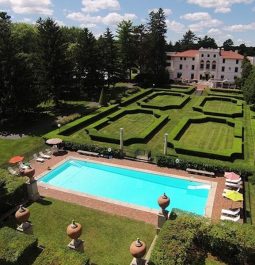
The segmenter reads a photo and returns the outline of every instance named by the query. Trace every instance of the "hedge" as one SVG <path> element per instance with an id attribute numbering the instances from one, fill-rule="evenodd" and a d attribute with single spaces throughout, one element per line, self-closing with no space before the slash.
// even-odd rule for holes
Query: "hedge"
<path id="1" fill-rule="evenodd" d="M 211 88 L 208 92 L 208 95 L 211 96 L 227 97 L 234 98 L 242 100 L 244 99 L 243 95 L 239 94 L 237 94 L 223 93 L 219 92 L 211 91 Z"/>
<path id="2" fill-rule="evenodd" d="M 0 190 L 0 215 L 6 212 L 10 209 L 20 204 L 28 199 L 27 188 L 25 182 L 26 178 L 25 178 L 14 176 L 10 174 L 6 170 L 2 169 L 0 169 L 0 183 L 1 181 Z"/>
<path id="3" fill-rule="evenodd" d="M 0 229 L 0 264 L 3 265 L 17 265 L 26 264 L 24 261 L 29 258 L 30 254 L 36 251 L 37 245 L 37 238 L 36 238 L 32 235 L 26 235 L 8 227 L 4 227 Z"/>
<path id="4" fill-rule="evenodd" d="M 189 94 L 189 95 L 193 93 L 195 91 L 195 87 L 191 86 L 181 86 L 176 85 L 172 86 L 168 88 L 157 88 L 153 90 L 156 91 L 164 91 L 173 92 L 180 93 Z"/>
<path id="5" fill-rule="evenodd" d="M 255 256 L 255 227 L 250 225 L 230 222 L 226 221 L 215 224 L 211 224 L 209 219 L 186 213 L 175 209 L 171 214 L 172 220 L 166 222 L 161 229 L 150 259 L 150 265 L 179 265 L 187 264 L 191 265 L 200 264 L 205 264 L 205 259 L 208 253 L 210 253 L 216 256 L 226 263 L 235 265 L 244 264 L 250 265 L 254 264 Z"/>
<path id="6" fill-rule="evenodd" d="M 127 98 L 127 99 L 121 101 L 120 106 L 126 106 L 137 101 L 138 100 L 151 93 L 152 91 L 152 89 L 148 89 L 144 90 Z"/>
<path id="7" fill-rule="evenodd" d="M 243 92 L 244 91 L 237 89 L 232 89 L 216 88 L 211 88 L 210 91 L 222 93 L 228 93 L 237 94 L 241 94 L 242 96 Z"/>
<path id="8" fill-rule="evenodd" d="M 235 118 L 236 117 L 242 117 L 243 115 L 243 102 L 240 100 L 232 98 L 224 97 L 210 96 L 208 96 L 204 98 L 201 98 L 199 102 L 192 107 L 193 109 L 193 110 L 201 112 L 207 115 L 222 116 Z M 210 111 L 209 112 L 205 106 L 204 106 L 207 101 L 214 101 L 212 100 L 226 101 L 234 103 L 237 107 L 238 105 L 238 111 L 226 112 Z"/>
<path id="9" fill-rule="evenodd" d="M 163 91 L 159 92 L 154 92 L 150 95 L 146 97 L 141 101 L 138 101 L 137 104 L 144 108 L 148 108 L 164 110 L 173 109 L 178 109 L 183 107 L 190 99 L 190 97 L 184 94 L 180 93 L 166 92 Z M 168 104 L 166 101 L 165 105 L 155 105 L 151 103 L 150 104 L 150 100 L 157 96 L 161 96 L 159 95 L 168 95 L 177 96 L 183 99 L 182 100 L 179 104 Z"/>
<path id="10" fill-rule="evenodd" d="M 211 116 L 200 116 L 202 117 L 190 118 L 184 118 L 180 121 L 178 125 L 174 127 L 174 128 L 169 135 L 168 140 L 168 146 L 174 148 L 176 152 L 182 154 L 199 156 L 218 159 L 220 160 L 225 159 L 231 161 L 238 158 L 243 158 L 243 126 L 241 122 L 230 119 L 223 118 Z M 195 147 L 187 147 L 182 145 L 179 140 L 191 123 L 200 123 L 207 122 L 209 121 L 223 123 L 227 124 L 234 127 L 234 139 L 232 149 L 228 149 L 213 151 Z"/>
<path id="11" fill-rule="evenodd" d="M 86 254 L 75 251 L 69 250 L 68 251 L 67 247 L 62 247 L 62 248 L 58 246 L 54 249 L 53 249 L 46 247 L 33 264 L 34 265 L 85 265 L 89 265 L 89 259 L 86 255 Z"/>
<path id="12" fill-rule="evenodd" d="M 123 109 L 104 119 L 95 123 L 89 127 L 86 131 L 87 131 L 92 140 L 101 141 L 105 142 L 118 144 L 119 142 L 119 137 L 113 136 L 109 134 L 102 134 L 104 133 L 97 131 L 108 124 L 107 123 L 111 120 L 115 120 L 123 116 L 124 115 L 132 113 L 147 113 L 153 115 L 158 119 L 152 123 L 149 127 L 142 132 L 138 134 L 133 133 L 133 135 L 129 137 L 125 137 L 123 142 L 127 145 L 138 143 L 144 143 L 158 130 L 169 120 L 168 115 L 162 115 L 152 111 L 153 110 L 135 109 Z"/>

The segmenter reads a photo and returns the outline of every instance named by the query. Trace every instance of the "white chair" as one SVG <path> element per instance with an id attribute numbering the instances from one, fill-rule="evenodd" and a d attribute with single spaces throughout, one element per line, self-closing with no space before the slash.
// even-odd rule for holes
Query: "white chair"
<path id="1" fill-rule="evenodd" d="M 44 159 L 50 159 L 51 157 L 52 156 L 42 153 L 44 152 L 39 152 L 39 156 Z"/>
<path id="2" fill-rule="evenodd" d="M 240 215 L 234 216 L 221 215 L 221 219 L 220 217 L 221 220 L 226 220 L 236 222 L 240 220 Z"/>
<path id="3" fill-rule="evenodd" d="M 221 213 L 223 214 L 221 215 L 226 215 L 235 216 L 240 215 L 240 208 L 238 208 L 234 210 L 230 209 L 222 209 Z"/>
<path id="4" fill-rule="evenodd" d="M 242 181 L 242 179 L 240 178 L 236 180 L 231 180 L 226 178 L 226 182 L 231 183 L 238 183 Z"/>
<path id="5" fill-rule="evenodd" d="M 37 154 L 33 154 L 33 158 L 38 162 L 44 163 L 42 162 L 46 161 L 42 158 L 37 156 Z"/>
<path id="6" fill-rule="evenodd" d="M 241 186 L 241 182 L 237 183 L 231 183 L 225 182 L 225 184 L 227 187 L 236 188 L 240 188 Z"/>
<path id="7" fill-rule="evenodd" d="M 18 176 L 19 174 L 19 172 L 10 167 L 8 167 L 8 170 L 10 174 Z"/>

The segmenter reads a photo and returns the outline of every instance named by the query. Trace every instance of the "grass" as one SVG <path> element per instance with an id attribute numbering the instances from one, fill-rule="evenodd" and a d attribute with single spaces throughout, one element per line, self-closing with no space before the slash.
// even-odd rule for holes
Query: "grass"
<path id="1" fill-rule="evenodd" d="M 33 225 L 33 233 L 38 239 L 40 244 L 46 247 L 51 248 L 56 252 L 66 246 L 70 241 L 66 234 L 66 226 L 74 219 L 83 225 L 83 233 L 81 237 L 84 241 L 85 248 L 84 251 L 87 256 L 90 257 L 91 264 L 102 264 L 106 265 L 115 264 L 129 264 L 132 258 L 129 252 L 129 247 L 132 241 L 139 237 L 146 242 L 148 249 L 155 235 L 155 228 L 151 225 L 121 217 L 111 215 L 76 205 L 47 198 L 42 201 L 34 203 L 29 207 L 31 214 L 30 220 Z M 66 257 L 70 259 L 66 265 L 73 264 L 78 265 L 74 260 L 72 261 L 68 255 L 69 250 L 66 247 Z"/>
<path id="2" fill-rule="evenodd" d="M 204 105 L 204 110 L 206 111 L 222 113 L 227 113 L 238 112 L 239 108 L 237 107 L 235 103 L 230 102 L 226 101 L 214 100 L 207 100 Z"/>
<path id="3" fill-rule="evenodd" d="M 183 98 L 179 96 L 171 95 L 158 95 L 149 100 L 145 103 L 148 103 L 154 105 L 162 106 L 169 105 L 174 105 L 172 104 L 178 105 L 182 103 L 183 102 Z"/>
<path id="4" fill-rule="evenodd" d="M 186 129 L 184 133 L 181 137 L 179 141 L 183 146 L 193 147 L 198 148 L 216 151 L 223 149 L 232 149 L 234 131 L 233 127 L 226 124 L 219 123 L 213 122 L 206 122 L 204 123 L 196 124 L 192 124 Z"/>
<path id="5" fill-rule="evenodd" d="M 125 128 L 125 136 L 129 137 L 133 135 L 134 133 L 139 134 L 152 124 L 156 119 L 152 114 L 139 113 L 135 113 L 133 114 L 127 114 L 123 116 L 115 121 L 110 123 L 101 129 L 100 131 L 106 134 L 114 136 L 118 136 L 119 134 L 119 129 L 121 128 Z"/>

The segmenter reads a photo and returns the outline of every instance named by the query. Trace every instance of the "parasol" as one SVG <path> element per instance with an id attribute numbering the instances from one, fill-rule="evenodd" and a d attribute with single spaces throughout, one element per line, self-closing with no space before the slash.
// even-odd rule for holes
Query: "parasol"
<path id="1" fill-rule="evenodd" d="M 233 180 L 239 180 L 240 179 L 240 175 L 237 174 L 233 172 L 225 172 L 224 176 L 226 179 Z"/>
<path id="2" fill-rule="evenodd" d="M 9 163 L 14 164 L 18 163 L 22 161 L 23 161 L 24 157 L 20 156 L 15 156 L 11 158 L 10 157 Z"/>
<path id="3" fill-rule="evenodd" d="M 45 142 L 48 144 L 53 145 L 57 145 L 61 143 L 62 143 L 62 139 L 58 138 L 51 138 L 53 139 L 49 139 Z"/>

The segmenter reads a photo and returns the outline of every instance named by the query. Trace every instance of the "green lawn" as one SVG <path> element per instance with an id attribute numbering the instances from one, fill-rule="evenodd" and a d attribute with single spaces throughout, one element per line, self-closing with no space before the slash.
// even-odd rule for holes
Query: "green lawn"
<path id="1" fill-rule="evenodd" d="M 161 106 L 170 105 L 178 105 L 182 103 L 183 102 L 183 98 L 181 96 L 169 95 L 158 95 L 148 100 L 146 103 L 153 105 Z"/>
<path id="2" fill-rule="evenodd" d="M 227 113 L 238 112 L 239 108 L 237 107 L 235 103 L 230 102 L 226 101 L 214 100 L 207 100 L 204 105 L 204 110 L 207 111 L 212 112 Z"/>
<path id="3" fill-rule="evenodd" d="M 181 137 L 179 141 L 183 146 L 192 147 L 209 150 L 214 151 L 225 149 L 231 149 L 232 147 L 234 136 L 234 131 L 233 127 L 229 126 L 230 125 L 214 122 L 204 122 L 206 123 L 192 124 L 186 129 L 184 133 Z"/>
<path id="4" fill-rule="evenodd" d="M 152 123 L 156 121 L 156 118 L 151 114 L 139 113 L 135 113 L 133 114 L 127 114 L 116 120 L 112 122 L 111 122 L 100 130 L 99 129 L 99 133 L 100 131 L 105 134 L 111 135 L 114 137 L 119 136 L 119 129 L 121 128 L 125 128 L 124 134 L 128 137 L 132 136 L 135 132 L 136 135 L 142 132 L 147 128 L 151 126 Z"/>
<path id="5" fill-rule="evenodd" d="M 66 226 L 74 219 L 83 225 L 83 233 L 81 237 L 84 241 L 85 248 L 84 252 L 91 260 L 91 264 L 102 264 L 106 265 L 115 264 L 129 264 L 132 258 L 129 252 L 129 247 L 132 241 L 138 237 L 145 241 L 149 249 L 149 247 L 155 235 L 155 230 L 154 226 L 148 224 L 117 216 L 111 215 L 76 205 L 47 198 L 43 201 L 34 203 L 29 207 L 31 214 L 30 220 L 33 225 L 33 233 L 39 240 L 39 244 L 57 251 L 63 247 L 65 248 L 70 241 L 66 233 Z M 66 247 L 66 255 L 68 261 L 65 265 L 79 265 L 70 259 L 68 252 L 73 252 Z"/>

